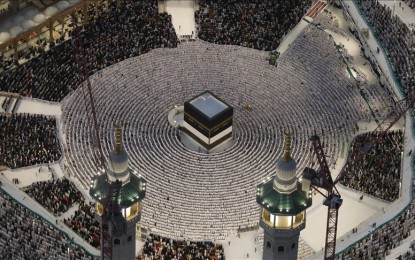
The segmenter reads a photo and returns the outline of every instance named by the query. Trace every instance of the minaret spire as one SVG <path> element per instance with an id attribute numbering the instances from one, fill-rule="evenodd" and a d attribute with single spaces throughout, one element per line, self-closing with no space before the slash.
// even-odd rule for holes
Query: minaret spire
<path id="1" fill-rule="evenodd" d="M 122 142 L 122 131 L 123 125 L 119 123 L 114 123 L 114 125 L 115 131 L 114 129 L 115 141 L 114 152 L 118 154 L 122 153 L 123 149 Z"/>
<path id="2" fill-rule="evenodd" d="M 292 159 L 291 156 L 291 143 L 292 137 L 290 133 L 284 133 L 284 153 L 283 157 L 284 161 L 288 161 Z"/>

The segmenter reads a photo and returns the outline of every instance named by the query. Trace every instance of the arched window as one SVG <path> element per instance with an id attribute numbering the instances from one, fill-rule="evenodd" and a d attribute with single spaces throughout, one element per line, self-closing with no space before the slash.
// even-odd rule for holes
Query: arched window
<path id="1" fill-rule="evenodd" d="M 120 244 L 120 240 L 118 239 L 114 239 L 114 243 L 115 245 L 119 245 Z"/>
<path id="2" fill-rule="evenodd" d="M 132 240 L 132 236 L 130 234 L 127 239 L 128 243 L 129 242 Z"/>
<path id="3" fill-rule="evenodd" d="M 284 252 L 284 247 L 283 246 L 279 246 L 278 249 L 279 254 L 280 252 Z"/>
<path id="4" fill-rule="evenodd" d="M 268 240 L 267 243 L 266 247 L 268 248 L 271 248 L 271 244 Z"/>
<path id="5" fill-rule="evenodd" d="M 295 244 L 294 242 L 291 246 L 291 249 L 295 249 Z"/>

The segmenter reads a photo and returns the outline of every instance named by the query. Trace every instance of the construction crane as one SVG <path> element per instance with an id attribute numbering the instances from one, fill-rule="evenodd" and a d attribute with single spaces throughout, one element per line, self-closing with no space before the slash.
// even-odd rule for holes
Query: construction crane
<path id="1" fill-rule="evenodd" d="M 105 173 L 105 163 L 106 161 L 102 151 L 101 141 L 99 133 L 98 120 L 97 120 L 95 104 L 92 92 L 91 83 L 89 79 L 89 71 L 83 43 L 81 36 L 81 30 L 78 24 L 78 20 L 75 14 L 72 14 L 72 19 L 74 28 L 73 33 L 73 47 L 78 70 L 78 74 L 81 78 L 81 86 L 89 123 L 92 117 L 92 128 L 91 137 L 93 141 L 93 148 L 95 151 L 94 155 L 98 156 L 95 161 L 96 167 Z M 120 181 L 111 182 L 107 178 L 108 186 L 108 192 L 103 204 L 103 211 L 101 223 L 102 234 L 100 239 L 101 245 L 101 259 L 110 260 L 112 259 L 112 244 L 111 235 L 116 225 L 123 225 L 124 218 L 122 216 L 120 207 L 118 201 L 120 190 L 122 186 Z M 83 88 L 86 82 L 87 89 Z"/>
<path id="2" fill-rule="evenodd" d="M 380 135 L 372 140 L 366 140 L 358 153 L 353 159 L 350 156 L 341 170 L 335 180 L 333 180 L 319 136 L 314 135 L 310 138 L 311 144 L 311 151 L 316 157 L 319 168 L 317 171 L 307 167 L 303 170 L 310 176 L 311 182 L 311 187 L 318 192 L 324 197 L 323 205 L 327 206 L 328 208 L 324 254 L 324 259 L 328 259 L 331 260 L 335 258 L 336 240 L 339 209 L 341 206 L 343 201 L 339 192 L 336 187 L 337 183 L 350 173 L 352 164 L 358 163 L 363 160 L 364 156 L 368 154 L 375 145 L 381 141 L 380 137 L 385 136 L 392 126 L 404 116 L 408 110 L 415 107 L 415 98 L 407 96 L 408 97 L 396 103 L 395 108 L 384 120 L 379 123 L 373 132 L 380 132 L 384 135 Z M 325 193 L 319 190 L 322 189 L 326 191 Z"/>
<path id="3" fill-rule="evenodd" d="M 125 220 L 122 215 L 120 206 L 118 202 L 119 193 L 122 186 L 122 182 L 118 180 L 109 184 L 108 194 L 105 202 L 103 206 L 103 211 L 101 224 L 102 234 L 100 241 L 101 241 L 102 252 L 101 259 L 110 260 L 112 259 L 112 243 L 111 234 L 113 231 L 115 226 L 120 225 L 124 225 Z"/>
<path id="4" fill-rule="evenodd" d="M 92 117 L 92 127 L 93 133 L 91 133 L 91 138 L 93 141 L 93 146 L 96 155 L 98 152 L 98 159 L 96 160 L 97 168 L 103 170 L 105 167 L 105 158 L 103 154 L 101 144 L 98 124 L 94 99 L 93 97 L 91 83 L 89 77 L 89 71 L 86 58 L 83 42 L 81 38 L 81 30 L 78 24 L 78 20 L 75 13 L 71 14 L 74 28 L 73 33 L 72 44 L 78 71 L 78 74 L 81 78 L 81 85 L 86 111 L 90 122 Z M 87 89 L 86 91 L 84 87 L 86 85 Z"/>

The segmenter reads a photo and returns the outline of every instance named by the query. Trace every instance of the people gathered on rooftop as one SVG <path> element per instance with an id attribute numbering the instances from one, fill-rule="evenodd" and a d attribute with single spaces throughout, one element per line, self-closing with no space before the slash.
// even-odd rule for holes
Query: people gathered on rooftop
<path id="1" fill-rule="evenodd" d="M 395 200 L 399 197 L 400 179 L 401 163 L 403 147 L 403 135 L 402 131 L 392 131 L 385 134 L 382 132 L 375 132 L 367 133 L 357 136 L 352 145 L 348 156 L 351 161 L 351 168 L 348 175 L 340 181 L 341 184 L 354 189 L 391 202 Z M 361 160 L 357 160 L 362 150 L 371 143 L 375 145 Z"/>
<path id="2" fill-rule="evenodd" d="M 234 0 L 230 1 L 226 0 L 199 0 L 200 9 L 196 14 L 196 20 L 198 27 L 198 37 L 203 40 L 213 43 L 231 45 L 239 45 L 267 51 L 274 50 L 278 47 L 284 37 L 300 20 L 306 13 L 311 4 L 312 0 L 285 0 L 281 1 L 263 0 Z"/>
<path id="3" fill-rule="evenodd" d="M 187 259 L 202 260 L 209 260 L 213 259 L 220 260 L 224 260 L 224 250 L 222 245 L 213 243 L 208 241 L 198 242 L 183 240 L 175 240 L 157 235 L 151 233 L 146 239 L 145 243 L 142 250 L 142 256 L 138 259 L 174 259 L 183 260 Z"/>
<path id="4" fill-rule="evenodd" d="M 2 165 L 13 169 L 43 163 L 49 163 L 58 160 L 61 156 L 61 152 L 57 134 L 56 119 L 52 117 L 42 115 L 20 114 L 14 114 L 10 116 L 0 115 L 0 165 Z"/>
<path id="5" fill-rule="evenodd" d="M 414 9 L 412 8 L 415 8 L 415 0 L 406 0 L 404 1 L 410 8 Z M 400 6 L 401 8 L 401 5 Z"/>
<path id="6" fill-rule="evenodd" d="M 410 205 L 395 218 L 379 228 L 352 246 L 348 247 L 345 251 L 341 252 L 338 258 L 343 260 L 366 259 L 384 259 L 390 254 L 391 250 L 400 245 L 405 238 L 409 237 L 415 224 L 415 205 L 413 201 Z M 414 259 L 415 255 L 415 251 L 410 248 L 407 253 L 400 257 L 401 260 L 408 259 Z"/>
<path id="7" fill-rule="evenodd" d="M 156 0 L 145 1 L 123 0 L 120 5 L 116 6 L 116 0 L 110 1 L 100 1 L 96 4 L 92 4 L 88 12 L 88 18 L 89 24 L 83 27 L 83 31 L 81 32 L 87 64 L 91 74 L 99 70 L 128 58 L 143 54 L 155 48 L 174 47 L 178 45 L 178 39 L 171 22 L 171 16 L 166 13 L 159 13 Z M 75 40 L 67 40 L 21 65 L 14 69 L 6 72 L 0 76 L 0 91 L 19 93 L 25 96 L 59 102 L 72 90 L 77 88 L 82 81 L 82 77 L 77 73 L 78 67 L 74 49 Z"/>
<path id="8" fill-rule="evenodd" d="M 97 248 L 100 246 L 100 225 L 98 221 L 94 218 L 93 203 L 87 203 L 83 200 L 81 200 L 78 208 L 70 218 L 64 219 L 64 223 L 82 237 L 86 241 L 93 246 Z"/>
<path id="9" fill-rule="evenodd" d="M 45 208 L 56 216 L 58 216 L 70 209 L 75 203 L 79 203 L 83 201 L 83 198 L 81 193 L 75 186 L 72 182 L 65 178 L 61 179 L 35 182 L 28 186 L 24 189 L 27 194 L 34 199 Z"/>
<path id="10" fill-rule="evenodd" d="M 70 239 L 63 235 L 60 231 L 56 229 L 50 224 L 43 220 L 28 209 L 20 205 L 9 196 L 0 190 L 0 259 L 91 259 L 82 248 L 75 244 L 71 243 Z"/>

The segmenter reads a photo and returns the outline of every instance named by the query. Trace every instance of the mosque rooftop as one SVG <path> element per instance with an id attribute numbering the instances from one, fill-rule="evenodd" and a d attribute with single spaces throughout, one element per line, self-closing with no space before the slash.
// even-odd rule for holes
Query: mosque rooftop
<path id="1" fill-rule="evenodd" d="M 209 118 L 212 118 L 229 108 L 229 106 L 222 101 L 211 93 L 212 92 L 206 91 L 201 94 L 193 99 L 189 101 L 190 104 L 201 112 Z"/>
<path id="2" fill-rule="evenodd" d="M 312 199 L 307 192 L 303 191 L 301 183 L 297 181 L 297 188 L 290 193 L 282 193 L 273 188 L 273 182 L 275 175 L 263 183 L 262 183 L 257 186 L 257 195 L 256 200 L 259 205 L 264 208 L 272 214 L 283 215 L 296 215 L 308 208 L 312 203 Z"/>
<path id="3" fill-rule="evenodd" d="M 131 173 L 128 181 L 122 185 L 119 196 L 118 201 L 121 207 L 128 207 L 137 202 L 142 200 L 145 196 L 146 188 L 146 181 L 141 177 L 135 175 Z M 107 181 L 107 177 L 105 173 L 92 179 L 89 193 L 94 199 L 102 204 L 105 202 L 104 200 L 107 196 L 109 188 L 109 184 Z"/>

